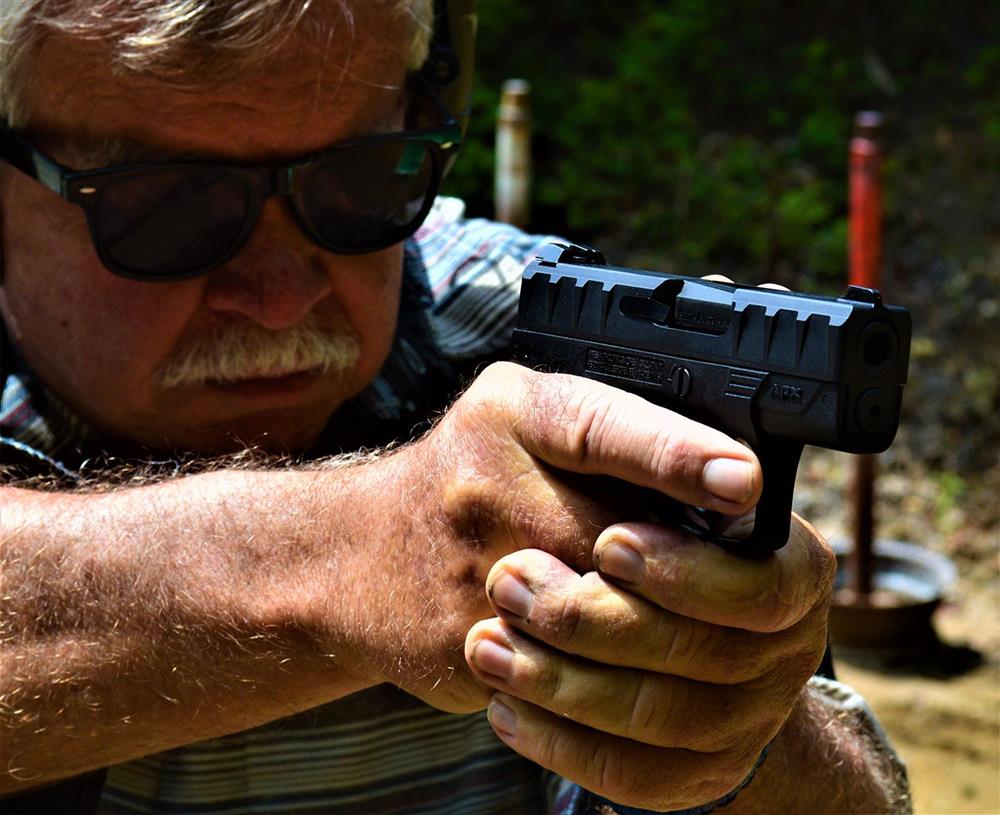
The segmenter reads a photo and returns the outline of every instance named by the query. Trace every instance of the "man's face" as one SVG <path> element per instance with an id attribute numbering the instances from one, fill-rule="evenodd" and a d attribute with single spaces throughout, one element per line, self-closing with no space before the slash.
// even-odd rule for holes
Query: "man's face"
<path id="1" fill-rule="evenodd" d="M 17 172 L 5 168 L 0 186 L 3 226 L 4 275 L 0 309 L 29 365 L 57 395 L 104 432 L 145 444 L 204 452 L 234 449 L 240 440 L 276 450 L 300 449 L 314 440 L 335 408 L 370 383 L 389 351 L 398 308 L 402 261 L 402 246 L 366 255 L 338 256 L 319 248 L 302 233 L 287 202 L 271 198 L 246 245 L 223 266 L 202 277 L 171 283 L 143 283 L 114 276 L 101 264 L 92 245 L 83 211 Z M 113 76 L 101 49 L 60 36 L 46 41 L 30 67 L 27 134 L 36 146 L 76 170 L 102 165 L 101 144 L 124 140 L 157 157 L 195 157 L 233 163 L 285 160 L 358 136 L 402 129 L 407 36 L 404 24 L 377 10 L 382 4 L 360 3 L 355 6 L 353 33 L 341 25 L 344 37 L 322 53 L 288 44 L 289 59 L 248 75 L 238 85 L 183 92 L 143 78 Z M 220 336 L 242 338 L 244 345 L 283 341 L 304 327 L 356 352 L 343 369 L 288 371 L 287 366 L 244 370 L 238 381 L 186 380 L 182 360 L 210 351 Z M 180 371 L 172 385 L 164 370 Z"/>

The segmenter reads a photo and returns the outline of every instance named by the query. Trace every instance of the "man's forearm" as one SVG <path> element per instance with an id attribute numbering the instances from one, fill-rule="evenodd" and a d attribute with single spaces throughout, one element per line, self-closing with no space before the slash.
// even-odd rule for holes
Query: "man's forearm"
<path id="1" fill-rule="evenodd" d="M 173 746 L 244 729 L 344 695 L 373 683 L 357 651 L 365 615 L 358 607 L 357 581 L 371 571 L 362 528 L 371 527 L 374 490 L 366 489 L 367 466 L 334 473 L 299 471 L 220 471 L 140 488 L 93 494 L 45 493 L 7 488 L 0 493 L 3 548 L 0 563 L 0 767 L 0 793 L 10 792 Z M 403 537 L 385 513 L 378 520 L 387 539 Z"/>
<path id="2" fill-rule="evenodd" d="M 767 758 L 750 783 L 724 811 L 728 815 L 771 815 L 776 812 L 846 815 L 852 813 L 899 815 L 912 812 L 905 768 L 857 710 L 839 710 L 812 689 L 807 688 L 771 746 Z"/>

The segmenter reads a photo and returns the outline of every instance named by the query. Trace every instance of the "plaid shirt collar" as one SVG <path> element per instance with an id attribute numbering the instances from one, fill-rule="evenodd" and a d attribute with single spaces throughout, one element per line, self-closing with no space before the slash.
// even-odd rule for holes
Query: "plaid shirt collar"
<path id="1" fill-rule="evenodd" d="M 22 357 L 10 341 L 5 327 L 0 321 L 0 352 L 2 356 L 3 390 L 0 396 L 0 435 L 16 441 L 48 456 L 58 458 L 68 451 L 82 451 L 98 442 L 98 435 L 88 423 L 60 399 L 36 377 L 32 375 Z"/>

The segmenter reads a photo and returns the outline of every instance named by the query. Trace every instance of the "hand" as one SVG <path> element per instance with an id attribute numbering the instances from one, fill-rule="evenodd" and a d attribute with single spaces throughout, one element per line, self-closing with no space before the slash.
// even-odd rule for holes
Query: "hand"
<path id="1" fill-rule="evenodd" d="M 499 737 L 522 755 L 617 803 L 662 811 L 687 808 L 718 799 L 745 779 L 765 745 L 777 734 L 823 655 L 835 559 L 825 542 L 813 528 L 795 516 L 787 545 L 764 559 L 743 559 L 691 536 L 651 524 L 620 524 L 603 532 L 594 552 L 599 570 L 580 575 L 543 551 L 521 551 L 501 559 L 489 574 L 486 587 L 497 617 L 473 626 L 466 641 L 466 659 L 481 681 L 500 691 L 490 703 L 490 720 Z"/>
<path id="2" fill-rule="evenodd" d="M 614 388 L 579 377 L 538 373 L 513 364 L 496 364 L 486 370 L 425 438 L 389 459 L 402 471 L 403 484 L 393 488 L 394 511 L 408 514 L 413 520 L 392 554 L 393 561 L 407 566 L 391 570 L 412 578 L 406 584 L 394 583 L 391 598 L 372 597 L 372 602 L 391 602 L 400 640 L 381 644 L 381 681 L 391 681 L 438 708 L 458 712 L 480 709 L 489 702 L 490 692 L 465 666 L 461 651 L 470 625 L 491 613 L 481 590 L 492 565 L 506 554 L 523 549 L 538 549 L 579 570 L 592 568 L 592 548 L 601 531 L 617 521 L 644 518 L 644 509 L 615 494 L 622 482 L 658 490 L 680 500 L 732 515 L 747 511 L 758 498 L 762 476 L 754 453 L 724 434 Z M 407 496 L 400 508 L 398 495 Z"/>

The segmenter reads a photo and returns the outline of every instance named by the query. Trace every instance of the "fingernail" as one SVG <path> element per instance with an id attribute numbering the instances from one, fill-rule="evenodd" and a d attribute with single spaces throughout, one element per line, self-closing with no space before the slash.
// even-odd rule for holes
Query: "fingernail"
<path id="1" fill-rule="evenodd" d="M 597 551 L 596 558 L 599 571 L 603 574 L 631 583 L 640 583 L 644 573 L 644 558 L 632 547 L 618 541 L 612 541 Z"/>
<path id="2" fill-rule="evenodd" d="M 472 655 L 474 664 L 483 671 L 502 679 L 507 679 L 511 673 L 514 654 L 512 650 L 507 647 L 489 639 L 483 639 L 476 645 Z"/>
<path id="3" fill-rule="evenodd" d="M 533 602 L 533 596 L 530 590 L 524 583 L 509 572 L 503 571 L 490 587 L 490 595 L 497 605 L 517 617 L 527 621 Z"/>
<path id="4" fill-rule="evenodd" d="M 753 479 L 754 469 L 749 462 L 732 459 L 721 458 L 710 461 L 705 467 L 703 473 L 703 485 L 705 489 L 722 499 L 737 502 L 747 501 L 752 495 L 754 487 Z"/>
<path id="5" fill-rule="evenodd" d="M 511 708 L 499 701 L 494 697 L 489 704 L 487 713 L 488 719 L 492 727 L 498 731 L 510 736 L 516 735 L 517 731 L 517 718 L 515 713 Z"/>

